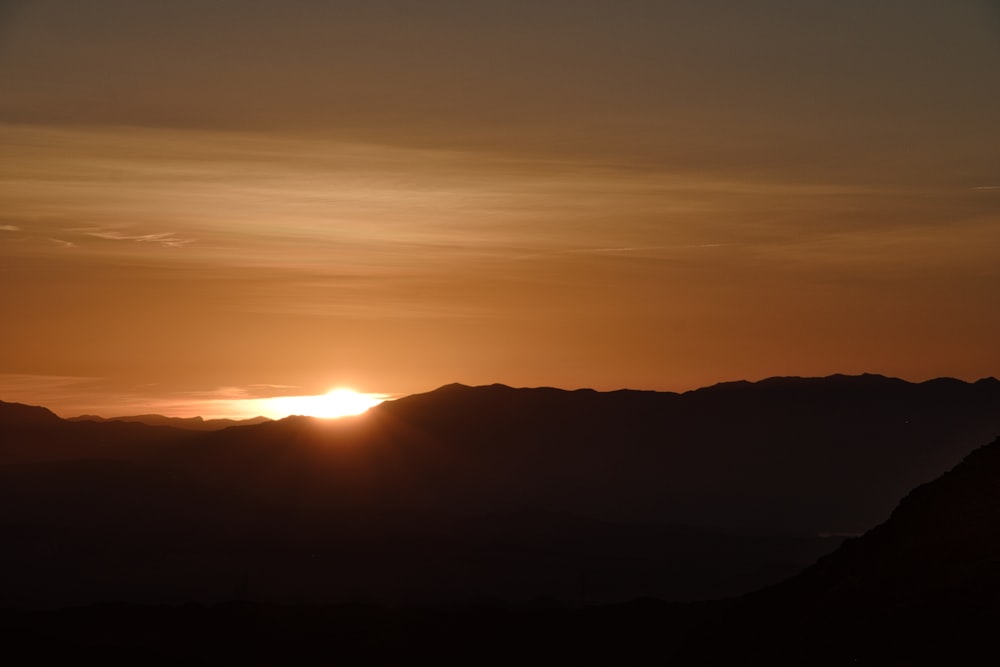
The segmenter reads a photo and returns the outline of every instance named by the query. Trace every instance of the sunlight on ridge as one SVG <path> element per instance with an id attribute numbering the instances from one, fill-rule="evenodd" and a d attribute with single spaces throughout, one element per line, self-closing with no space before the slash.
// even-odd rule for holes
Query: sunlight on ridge
<path id="1" fill-rule="evenodd" d="M 261 414 L 272 419 L 278 419 L 293 415 L 299 415 L 326 418 L 336 418 L 361 414 L 386 400 L 388 396 L 381 394 L 362 393 L 346 388 L 338 388 L 321 395 L 303 396 L 282 396 L 260 400 Z"/>

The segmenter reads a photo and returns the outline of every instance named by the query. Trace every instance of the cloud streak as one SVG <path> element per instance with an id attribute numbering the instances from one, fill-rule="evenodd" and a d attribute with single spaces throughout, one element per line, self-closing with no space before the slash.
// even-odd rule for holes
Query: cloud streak
<path id="1" fill-rule="evenodd" d="M 108 231 L 100 230 L 84 231 L 83 233 L 87 236 L 108 240 L 117 241 L 128 241 L 140 243 L 156 244 L 165 247 L 174 248 L 186 246 L 194 242 L 193 239 L 186 239 L 177 237 L 176 233 L 172 232 L 141 234 L 130 234 L 114 231 Z"/>

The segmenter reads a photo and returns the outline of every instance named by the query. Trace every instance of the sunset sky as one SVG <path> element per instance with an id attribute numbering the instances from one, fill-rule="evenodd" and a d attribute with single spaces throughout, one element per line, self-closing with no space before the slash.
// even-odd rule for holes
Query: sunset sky
<path id="1" fill-rule="evenodd" d="M 0 399 L 46 405 L 59 413 L 242 416 L 244 399 L 321 393 L 338 386 L 394 395 L 425 391 L 446 383 L 685 390 L 725 380 L 872 372 L 919 380 L 945 375 L 971 380 L 1000 373 L 1000 2 L 982 0 L 840 1 L 586 0 L 12 0 L 0 4 Z"/>

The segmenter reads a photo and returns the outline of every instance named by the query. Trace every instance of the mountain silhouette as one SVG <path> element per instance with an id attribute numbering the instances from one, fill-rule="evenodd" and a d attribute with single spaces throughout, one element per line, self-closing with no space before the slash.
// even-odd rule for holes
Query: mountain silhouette
<path id="1" fill-rule="evenodd" d="M 995 626 L 1000 617 L 1000 438 L 968 455 L 958 466 L 931 482 L 918 486 L 903 498 L 888 520 L 857 538 L 847 539 L 839 548 L 793 578 L 742 598 L 689 638 L 680 655 L 687 664 L 730 664 L 736 658 L 773 664 L 852 664 L 974 664 L 995 649 Z M 728 646 L 710 639 L 727 636 Z"/>
<path id="2" fill-rule="evenodd" d="M 144 414 L 140 415 L 123 416 L 108 418 L 92 415 L 84 415 L 68 418 L 67 421 L 82 421 L 103 422 L 114 421 L 143 423 L 148 425 L 165 426 L 192 430 L 207 431 L 220 430 L 234 426 L 249 425 L 272 421 L 268 418 L 261 416 L 240 420 L 220 418 L 206 420 L 199 416 L 187 418 L 169 417 L 158 414 Z"/>
<path id="3" fill-rule="evenodd" d="M 53 424 L 59 422 L 60 418 L 49 410 L 43 407 L 0 401 L 0 424 L 7 428 L 38 425 Z"/>
<path id="4" fill-rule="evenodd" d="M 778 378 L 757 383 L 730 383 L 682 394 L 628 391 L 606 392 L 453 385 L 379 405 L 360 418 L 331 421 L 291 418 L 246 429 L 229 429 L 170 451 L 156 462 L 183 467 L 212 484 L 221 483 L 322 502 L 372 503 L 475 512 L 533 507 L 609 520 L 697 525 L 754 534 L 849 534 L 863 532 L 886 517 L 902 494 L 956 464 L 967 452 L 1000 432 L 1000 382 L 991 379 L 973 383 L 943 380 L 914 384 L 879 376 L 834 376 L 820 379 Z"/>
<path id="5" fill-rule="evenodd" d="M 159 446 L 169 447 L 199 434 L 171 427 L 112 421 L 105 423 L 68 421 L 60 418 L 50 411 L 44 408 L 0 401 L 0 464 L 23 463 L 92 458 L 104 458 L 122 460 L 136 460 L 152 456 Z"/>
<path id="6" fill-rule="evenodd" d="M 975 446 L 1000 432 L 1000 382 L 939 380 L 916 384 L 872 375 L 772 379 L 754 383 L 727 383 L 683 394 L 631 391 L 606 392 L 452 385 L 383 404 L 358 417 L 330 421 L 299 417 L 208 432 L 129 422 L 66 421 L 41 408 L 0 404 L 0 477 L 10 544 L 6 558 L 11 578 L 7 605 L 77 604 L 111 599 L 141 601 L 253 599 L 279 601 L 449 602 L 478 598 L 525 599 L 542 596 L 597 603 L 650 595 L 673 601 L 738 595 L 788 577 L 840 542 L 817 534 L 861 533 L 885 518 L 904 491 L 945 471 Z M 36 586 L 43 578 L 61 585 Z"/>
<path id="7" fill-rule="evenodd" d="M 816 538 L 737 536 L 689 527 L 609 522 L 533 509 L 481 515 L 372 507 L 291 505 L 202 485 L 173 469 L 111 460 L 70 460 L 0 466 L 0 523 L 6 548 L 0 558 L 0 606 L 43 607 L 88 604 L 110 600 L 153 603 L 216 602 L 238 599 L 306 603 L 359 601 L 388 604 L 456 604 L 475 598 L 520 601 L 546 596 L 575 604 L 621 601 L 650 594 L 669 599 L 717 597 L 750 590 L 791 575 L 837 543 Z"/>
<path id="8" fill-rule="evenodd" d="M 755 383 L 728 383 L 684 394 L 449 386 L 380 406 L 362 417 L 328 421 L 300 417 L 209 432 L 118 422 L 68 422 L 41 408 L 0 403 L 0 523 L 5 547 L 0 556 L 0 613 L 8 646 L 48 646 L 75 656 L 80 649 L 135 648 L 174 655 L 400 657 L 422 654 L 464 658 L 488 647 L 493 658 L 538 657 L 629 661 L 655 657 L 681 664 L 968 664 L 991 645 L 1000 599 L 1000 441 L 957 454 L 968 438 L 997 427 L 997 381 L 940 380 L 916 384 L 875 376 L 776 379 Z M 777 532 L 753 534 L 747 508 L 733 505 L 736 533 L 704 527 L 727 502 L 749 503 L 754 516 L 765 517 L 777 497 L 790 504 L 802 492 L 801 522 L 815 530 L 830 517 L 826 507 L 845 505 L 857 518 L 880 511 L 885 491 L 955 455 L 955 461 L 925 475 L 859 537 L 843 540 L 792 536 L 786 513 L 769 523 Z M 629 518 L 662 506 L 656 490 L 679 505 L 652 522 Z M 129 635 L 108 635 L 107 627 L 133 628 Z M 829 483 L 851 469 L 854 483 Z"/>
<path id="9" fill-rule="evenodd" d="M 897 608 L 931 606 L 950 599 L 970 608 L 1000 604 L 1000 438 L 991 443 L 974 451 L 957 466 L 934 481 L 917 487 L 903 498 L 888 520 L 858 538 L 849 539 L 836 551 L 788 582 L 761 596 L 800 597 L 817 609 Z"/>
<path id="10" fill-rule="evenodd" d="M 294 606 L 241 602 L 221 605 L 101 605 L 29 612 L 0 609 L 0 635 L 9 649 L 32 648 L 40 656 L 107 655 L 109 649 L 172 657 L 206 656 L 254 659 L 335 657 L 398 660 L 424 656 L 455 663 L 476 655 L 478 662 L 565 660 L 603 663 L 661 661 L 667 664 L 704 665 L 758 664 L 781 665 L 843 665 L 986 664 L 995 649 L 995 630 L 1000 608 L 1000 445 L 1000 439 L 969 454 L 955 469 L 909 493 L 886 521 L 860 537 L 847 540 L 839 548 L 793 578 L 737 599 L 669 604 L 641 598 L 623 604 L 577 607 L 542 597 L 514 607 L 486 597 L 459 607 L 393 607 L 366 605 Z M 500 533 L 553 529 L 548 517 L 535 514 L 522 523 L 515 517 L 500 517 Z"/>

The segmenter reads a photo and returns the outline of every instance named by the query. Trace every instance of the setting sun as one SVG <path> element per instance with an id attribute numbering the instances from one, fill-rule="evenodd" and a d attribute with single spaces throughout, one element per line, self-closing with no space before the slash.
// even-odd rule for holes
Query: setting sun
<path id="1" fill-rule="evenodd" d="M 265 415 L 272 418 L 281 418 L 291 415 L 300 415 L 324 418 L 336 418 L 360 414 L 381 403 L 388 398 L 384 395 L 364 393 L 345 388 L 339 388 L 322 395 L 302 396 L 289 396 L 275 397 L 262 401 Z"/>

